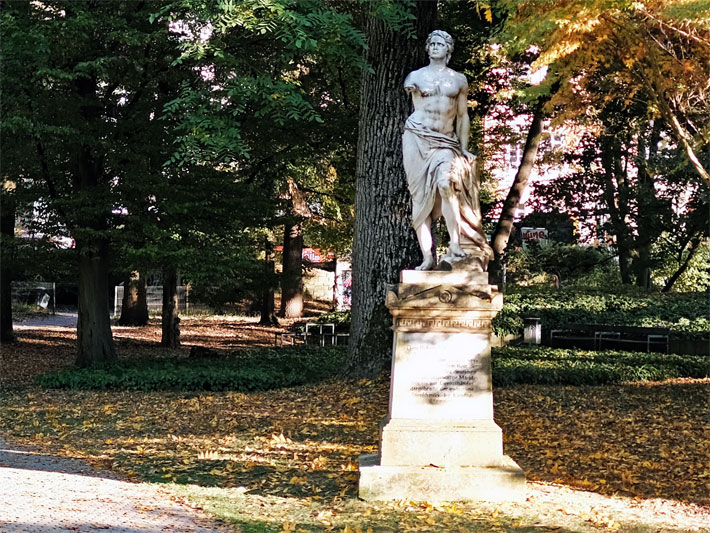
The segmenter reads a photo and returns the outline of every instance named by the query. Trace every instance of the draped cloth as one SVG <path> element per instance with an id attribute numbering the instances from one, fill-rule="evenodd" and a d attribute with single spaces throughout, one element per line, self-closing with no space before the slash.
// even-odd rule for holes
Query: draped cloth
<path id="1" fill-rule="evenodd" d="M 455 195 L 459 203 L 461 243 L 469 242 L 488 256 L 493 256 L 483 231 L 479 200 L 479 186 L 475 168 L 476 162 L 470 162 L 462 153 L 458 139 L 427 128 L 410 117 L 406 122 L 403 140 L 404 165 L 410 193 L 412 197 L 412 211 L 413 225 L 416 230 L 430 216 L 434 219 L 441 215 L 440 211 L 434 213 L 437 190 L 444 189 Z"/>

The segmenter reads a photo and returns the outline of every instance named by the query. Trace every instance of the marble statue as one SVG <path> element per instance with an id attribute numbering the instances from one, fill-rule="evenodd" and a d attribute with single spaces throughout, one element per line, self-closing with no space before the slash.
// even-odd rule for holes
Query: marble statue
<path id="1" fill-rule="evenodd" d="M 479 201 L 479 186 L 475 170 L 476 157 L 467 150 L 470 125 L 467 110 L 468 83 L 464 75 L 446 67 L 453 50 L 453 39 L 445 31 L 435 30 L 425 42 L 430 64 L 408 74 L 403 87 L 412 97 L 414 111 L 407 119 L 403 136 L 403 160 L 413 207 L 413 224 L 423 256 L 423 261 L 416 270 L 434 270 L 438 265 L 432 251 L 432 222 L 443 215 L 450 240 L 448 251 L 441 259 L 442 263 L 466 265 L 473 270 L 484 270 L 493 253 L 483 232 Z M 474 255 L 477 261 L 469 261 Z"/>

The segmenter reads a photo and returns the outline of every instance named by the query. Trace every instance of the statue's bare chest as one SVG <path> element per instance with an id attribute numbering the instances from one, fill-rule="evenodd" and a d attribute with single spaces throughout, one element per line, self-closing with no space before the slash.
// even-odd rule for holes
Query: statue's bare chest
<path id="1" fill-rule="evenodd" d="M 443 73 L 442 75 L 435 76 L 424 73 L 418 73 L 416 82 L 420 95 L 425 98 L 430 97 L 444 97 L 453 98 L 457 96 L 461 90 L 460 81 L 454 73 L 450 74 Z"/>

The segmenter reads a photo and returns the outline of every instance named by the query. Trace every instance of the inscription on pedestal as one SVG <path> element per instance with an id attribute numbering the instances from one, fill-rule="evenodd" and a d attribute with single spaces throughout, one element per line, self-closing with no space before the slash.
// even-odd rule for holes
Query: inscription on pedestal
<path id="1" fill-rule="evenodd" d="M 415 395 L 426 399 L 428 402 L 437 404 L 448 401 L 455 398 L 470 396 L 481 391 L 476 389 L 477 381 L 477 375 L 481 371 L 483 366 L 479 360 L 473 360 L 469 364 L 457 363 L 451 364 L 447 374 L 436 379 L 437 380 L 414 384 L 410 389 Z M 437 363 L 442 366 L 446 366 L 448 361 L 440 359 Z M 487 383 L 483 383 L 484 391 L 487 387 Z"/>
<path id="2" fill-rule="evenodd" d="M 453 330 L 458 331 L 463 329 L 486 330 L 490 326 L 490 321 L 469 319 L 449 319 L 433 318 L 429 319 L 415 318 L 405 318 L 399 317 L 394 320 L 394 328 L 425 330 Z"/>
<path id="3" fill-rule="evenodd" d="M 490 376 L 490 353 L 487 335 L 475 333 L 415 332 L 405 332 L 397 331 L 395 341 L 395 359 L 393 369 L 390 412 L 392 418 L 468 419 L 492 419 L 492 390 Z"/>

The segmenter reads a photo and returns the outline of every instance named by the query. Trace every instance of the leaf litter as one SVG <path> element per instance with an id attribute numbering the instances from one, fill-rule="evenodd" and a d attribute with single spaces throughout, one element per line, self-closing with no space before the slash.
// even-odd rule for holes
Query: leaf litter
<path id="1" fill-rule="evenodd" d="M 510 503 L 363 502 L 357 499 L 357 459 L 360 454 L 377 452 L 379 420 L 387 413 L 388 379 L 340 381 L 258 393 L 166 393 L 46 391 L 29 384 L 36 374 L 70 366 L 76 334 L 70 330 L 27 330 L 20 333 L 18 343 L 3 349 L 3 390 L 0 394 L 0 429 L 15 440 L 60 455 L 84 458 L 97 468 L 107 469 L 133 481 L 162 483 L 176 495 L 209 510 L 245 531 L 482 531 L 710 531 L 710 448 L 707 423 L 709 380 L 677 380 L 661 383 L 596 387 L 521 386 L 495 389 L 496 421 L 504 430 L 506 452 L 524 468 L 529 483 L 526 502 Z M 185 337 L 214 349 L 232 348 L 235 337 L 246 346 L 269 345 L 277 328 L 259 328 L 249 319 L 222 324 L 207 320 L 185 320 Z M 146 328 L 119 328 L 117 341 L 120 357 L 185 356 L 188 346 L 174 352 L 156 347 L 157 325 Z M 221 337 L 223 325 L 231 336 Z"/>

